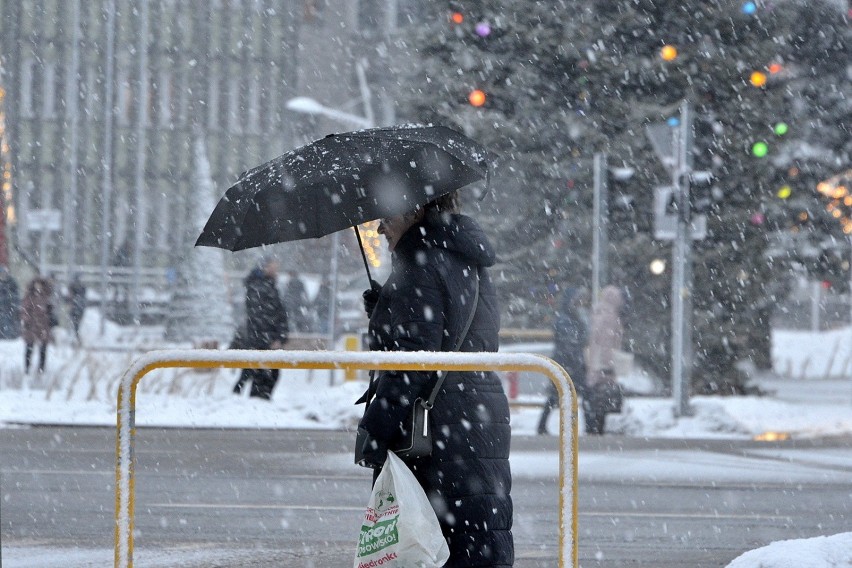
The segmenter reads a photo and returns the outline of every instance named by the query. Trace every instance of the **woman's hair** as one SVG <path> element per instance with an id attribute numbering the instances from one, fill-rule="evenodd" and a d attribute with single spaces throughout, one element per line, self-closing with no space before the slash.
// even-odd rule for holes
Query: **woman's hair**
<path id="1" fill-rule="evenodd" d="M 460 198 L 458 190 L 443 195 L 425 205 L 424 208 L 426 216 L 431 217 L 442 217 L 446 221 L 450 215 L 455 214 L 460 212 Z"/>

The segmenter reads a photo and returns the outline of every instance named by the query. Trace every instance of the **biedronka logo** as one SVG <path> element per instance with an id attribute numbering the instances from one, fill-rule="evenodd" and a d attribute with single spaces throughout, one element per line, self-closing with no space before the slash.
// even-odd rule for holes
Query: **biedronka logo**
<path id="1" fill-rule="evenodd" d="M 365 513 L 364 523 L 361 528 L 357 554 L 359 558 L 372 555 L 398 543 L 399 539 L 397 528 L 399 509 L 393 494 L 389 492 L 381 492 L 376 495 L 377 505 L 376 509 L 368 508 Z M 372 568 L 376 566 L 380 566 L 396 557 L 396 552 L 390 552 L 379 558 L 373 559 L 359 564 L 359 568 Z"/>

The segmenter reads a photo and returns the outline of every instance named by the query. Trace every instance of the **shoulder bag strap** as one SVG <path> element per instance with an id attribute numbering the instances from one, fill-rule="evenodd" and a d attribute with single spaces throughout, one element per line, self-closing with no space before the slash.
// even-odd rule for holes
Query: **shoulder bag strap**
<path id="1" fill-rule="evenodd" d="M 453 351 L 457 352 L 461 347 L 466 338 L 471 325 L 477 311 L 480 287 L 480 280 L 479 271 L 477 267 L 476 276 L 477 280 L 474 292 L 474 300 L 472 304 L 472 308 L 465 326 L 460 334 Z M 437 371 L 438 376 L 434 387 L 430 395 L 428 400 L 423 403 L 426 409 L 432 409 L 434 401 L 445 379 L 446 373 L 442 371 Z"/>

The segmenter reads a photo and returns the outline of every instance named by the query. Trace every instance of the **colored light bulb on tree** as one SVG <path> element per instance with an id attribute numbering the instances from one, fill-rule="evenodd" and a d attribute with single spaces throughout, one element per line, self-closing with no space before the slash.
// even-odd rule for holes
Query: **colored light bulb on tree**
<path id="1" fill-rule="evenodd" d="M 778 190 L 777 195 L 780 199 L 785 200 L 791 196 L 792 192 L 792 188 L 788 185 L 784 185 Z"/>
<path id="2" fill-rule="evenodd" d="M 774 133 L 779 136 L 783 136 L 787 133 L 789 128 L 787 124 L 783 122 L 778 122 L 774 127 Z"/>
<path id="3" fill-rule="evenodd" d="M 489 23 L 484 21 L 476 24 L 475 29 L 476 34 L 481 37 L 487 37 L 491 32 L 491 28 Z"/>
<path id="4" fill-rule="evenodd" d="M 678 54 L 677 50 L 674 46 L 670 45 L 666 45 L 661 48 L 660 53 L 661 58 L 666 61 L 672 61 L 676 58 Z"/>
<path id="5" fill-rule="evenodd" d="M 458 12 L 453 12 L 450 17 L 451 21 L 456 24 L 460 24 L 464 22 L 464 17 L 462 13 Z"/>
<path id="6" fill-rule="evenodd" d="M 741 9 L 744 14 L 749 15 L 753 15 L 756 11 L 757 8 L 754 2 L 749 1 L 743 4 Z"/>
<path id="7" fill-rule="evenodd" d="M 756 157 L 761 158 L 766 156 L 768 152 L 768 146 L 765 142 L 761 141 L 755 143 L 752 147 L 752 154 Z"/>
<path id="8" fill-rule="evenodd" d="M 471 91 L 468 97 L 469 102 L 472 106 L 476 107 L 480 107 L 484 105 L 486 101 L 486 95 L 483 90 L 477 89 Z"/>
<path id="9" fill-rule="evenodd" d="M 774 63 L 770 64 L 768 69 L 771 75 L 772 74 L 776 74 L 782 71 L 783 69 L 782 65 L 778 63 Z"/>
<path id="10" fill-rule="evenodd" d="M 766 82 L 767 82 L 767 78 L 765 74 L 759 71 L 754 71 L 750 77 L 750 81 L 752 85 L 759 88 L 765 86 Z"/>

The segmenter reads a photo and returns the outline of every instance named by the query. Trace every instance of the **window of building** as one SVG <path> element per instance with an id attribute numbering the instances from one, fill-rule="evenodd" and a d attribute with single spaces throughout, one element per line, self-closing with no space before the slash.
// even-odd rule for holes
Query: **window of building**
<path id="1" fill-rule="evenodd" d="M 56 64 L 53 62 L 46 62 L 44 65 L 44 82 L 42 92 L 42 114 L 44 118 L 56 118 Z"/>
<path id="2" fill-rule="evenodd" d="M 33 110 L 33 99 L 34 59 L 28 58 L 23 60 L 21 68 L 21 88 L 19 106 L 20 104 L 20 113 L 22 117 L 32 117 L 34 113 Z"/>
<path id="3" fill-rule="evenodd" d="M 127 69 L 119 68 L 117 74 L 116 87 L 117 123 L 122 126 L 127 126 L 130 124 L 132 97 L 132 92 Z"/>
<path id="4" fill-rule="evenodd" d="M 258 75 L 253 75 L 250 80 L 248 91 L 248 104 L 247 121 L 248 119 L 247 129 L 249 132 L 256 133 L 260 132 L 260 81 Z"/>
<path id="5" fill-rule="evenodd" d="M 241 86 L 240 81 L 230 81 L 228 84 L 228 93 L 227 118 L 228 130 L 231 132 L 240 132 L 243 130 L 242 117 L 242 109 L 240 104 Z"/>
<path id="6" fill-rule="evenodd" d="M 172 86 L 173 77 L 171 71 L 164 69 L 158 71 L 157 96 L 157 110 L 158 124 L 161 126 L 168 126 L 172 124 L 173 104 L 173 84 Z"/>
<path id="7" fill-rule="evenodd" d="M 382 0 L 359 0 L 358 7 L 358 31 L 368 33 L 379 31 L 382 20 Z"/>
<path id="8" fill-rule="evenodd" d="M 215 131 L 221 128 L 219 103 L 220 99 L 219 86 L 219 71 L 214 69 L 209 74 L 207 110 L 208 114 L 207 121 L 209 129 Z"/>
<path id="9" fill-rule="evenodd" d="M 156 217 L 151 219 L 149 225 L 149 234 L 153 235 L 153 246 L 160 251 L 166 251 L 169 247 L 169 231 L 162 228 L 169 227 L 170 213 L 170 201 L 169 196 L 166 191 L 160 191 L 155 194 L 155 204 L 153 208 L 156 212 Z"/>

